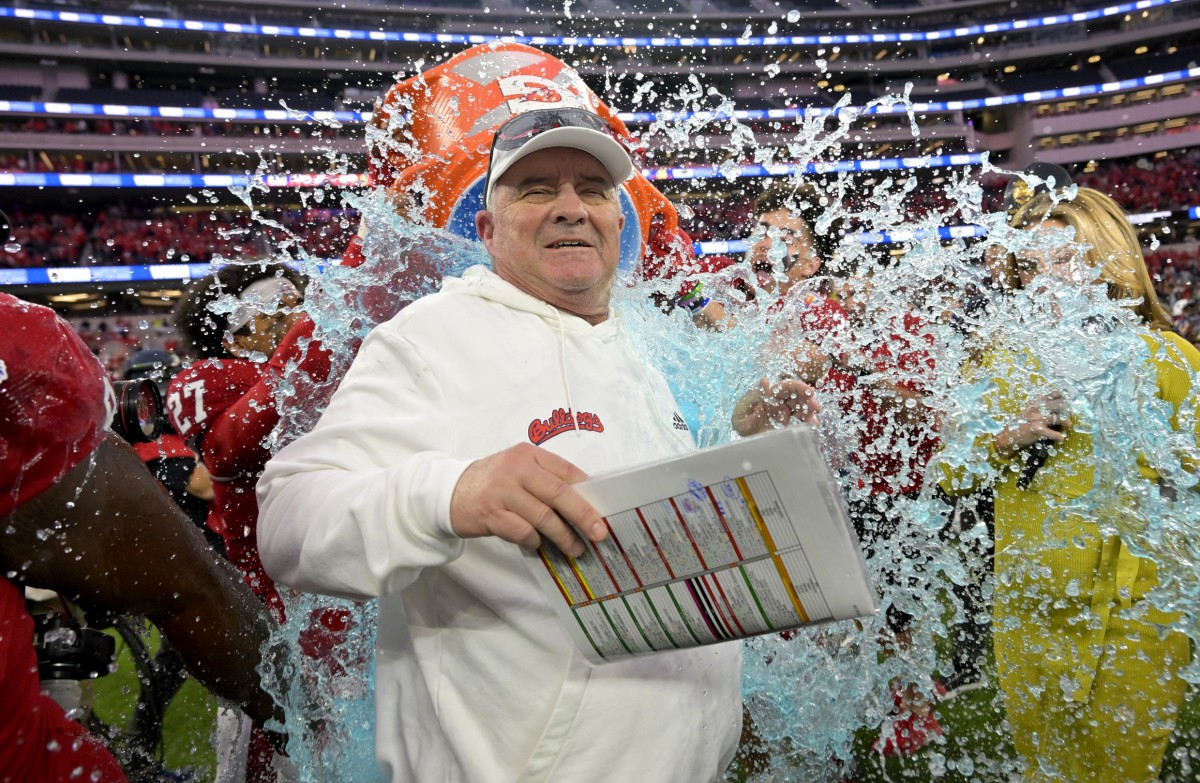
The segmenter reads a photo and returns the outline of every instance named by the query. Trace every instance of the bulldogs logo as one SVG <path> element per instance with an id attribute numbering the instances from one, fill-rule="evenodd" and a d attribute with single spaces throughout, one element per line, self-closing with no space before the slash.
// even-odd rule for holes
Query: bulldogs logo
<path id="1" fill-rule="evenodd" d="M 528 430 L 528 436 L 531 443 L 539 445 L 564 432 L 572 430 L 590 431 L 600 433 L 604 431 L 604 427 L 598 415 L 587 412 L 581 412 L 575 416 L 570 410 L 558 408 L 547 419 L 534 419 L 530 424 Z"/>

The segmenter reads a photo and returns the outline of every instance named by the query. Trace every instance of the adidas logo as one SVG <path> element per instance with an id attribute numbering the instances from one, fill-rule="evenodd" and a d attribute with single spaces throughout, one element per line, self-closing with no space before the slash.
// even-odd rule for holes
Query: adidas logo
<path id="1" fill-rule="evenodd" d="M 688 425 L 678 412 L 673 412 L 673 427 L 678 430 L 689 431 Z"/>

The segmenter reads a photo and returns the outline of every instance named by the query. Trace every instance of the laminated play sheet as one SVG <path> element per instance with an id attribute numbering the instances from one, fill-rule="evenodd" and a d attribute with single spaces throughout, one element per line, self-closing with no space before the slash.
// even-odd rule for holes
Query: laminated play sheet
<path id="1" fill-rule="evenodd" d="M 813 429 L 800 425 L 654 463 L 591 478 L 574 486 L 606 520 L 611 535 L 573 559 L 547 543 L 529 557 L 530 566 L 576 646 L 594 663 L 603 663 L 648 653 L 699 646 L 875 613 L 876 595 L 868 582 L 863 558 L 832 477 L 819 453 Z"/>

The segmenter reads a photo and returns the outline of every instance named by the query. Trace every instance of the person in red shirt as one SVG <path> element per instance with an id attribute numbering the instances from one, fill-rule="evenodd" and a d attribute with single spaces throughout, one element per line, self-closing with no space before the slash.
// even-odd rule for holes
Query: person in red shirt
<path id="1" fill-rule="evenodd" d="M 826 393 L 839 400 L 855 383 L 856 373 L 847 368 L 848 361 L 838 348 L 848 342 L 848 317 L 840 304 L 829 296 L 827 286 L 813 286 L 810 281 L 821 269 L 824 258 L 837 248 L 836 226 L 822 234 L 814 230 L 811 222 L 821 209 L 819 192 L 811 184 L 799 187 L 785 181 L 765 190 L 755 202 L 756 224 L 745 259 L 754 276 L 753 284 L 738 285 L 752 303 L 768 309 L 763 316 L 776 327 L 766 350 L 788 352 L 790 360 L 789 377 L 778 383 L 765 378 L 739 400 L 732 417 L 733 430 L 744 437 L 784 424 L 792 418 L 791 409 L 810 409 L 816 394 Z M 795 385 L 799 380 L 807 390 Z"/>
<path id="2" fill-rule="evenodd" d="M 256 670 L 271 623 L 266 613 L 231 572 L 209 557 L 199 533 L 171 503 L 128 445 L 108 431 L 116 403 L 102 367 L 70 327 L 50 310 L 0 293 L 0 517 L 7 519 L 0 541 L 0 701 L 0 780 L 16 783 L 77 780 L 124 781 L 125 775 L 104 745 L 67 716 L 39 687 L 31 617 L 25 612 L 22 585 L 52 589 L 85 607 L 149 617 L 181 654 L 198 679 L 264 721 L 280 716 L 271 698 L 260 689 Z"/>
<path id="3" fill-rule="evenodd" d="M 926 464 L 938 448 L 938 439 L 925 419 L 921 402 L 933 377 L 932 338 L 922 320 L 911 314 L 868 313 L 869 302 L 861 296 L 851 311 L 829 296 L 829 281 L 812 282 L 826 259 L 833 257 L 840 242 L 840 220 L 818 230 L 829 199 L 814 185 L 782 182 L 764 191 L 755 204 L 758 225 L 747 258 L 759 290 L 776 298 L 766 315 L 776 326 L 768 351 L 789 353 L 789 378 L 775 384 L 766 378 L 741 398 L 731 420 L 736 433 L 745 436 L 783 425 L 812 409 L 802 390 L 792 388 L 797 380 L 811 385 L 816 397 L 831 401 L 836 418 L 825 430 L 838 443 L 829 451 L 835 467 L 848 476 L 850 516 L 868 561 L 885 556 L 901 525 L 893 505 L 898 497 L 915 496 L 921 489 Z M 877 748 L 889 755 L 908 755 L 942 732 L 926 698 L 912 686 L 895 694 L 897 714 L 909 713 L 895 723 L 894 735 L 881 737 Z M 906 647 L 912 616 L 890 605 L 887 615 L 891 649 Z M 889 585 L 898 578 L 885 573 Z"/>
<path id="4" fill-rule="evenodd" d="M 304 282 L 298 274 L 282 265 L 257 262 L 229 265 L 193 283 L 176 306 L 176 324 L 187 352 L 200 359 L 172 379 L 166 399 L 168 415 L 178 434 L 195 445 L 211 476 L 213 493 L 207 525 L 222 536 L 227 557 L 240 569 L 246 583 L 281 623 L 285 620 L 284 604 L 273 582 L 263 569 L 256 542 L 258 507 L 254 486 L 271 453 L 266 441 L 281 418 L 274 394 L 285 373 L 324 379 L 329 375 L 328 355 L 310 342 L 312 322 L 301 314 Z M 244 762 L 246 781 L 274 781 L 273 751 L 258 723 L 249 728 L 249 747 L 244 760 L 238 751 L 222 757 L 237 778 Z M 335 611 L 315 617 L 314 627 L 301 634 L 301 650 L 309 657 L 321 657 L 348 627 L 349 614 Z M 240 717 L 223 711 L 219 716 L 219 735 L 235 746 L 247 728 Z"/>
<path id="5" fill-rule="evenodd" d="M 250 418 L 226 413 L 262 380 L 270 359 L 300 314 L 303 282 L 296 273 L 278 264 L 230 265 L 193 283 L 176 306 L 176 323 L 187 352 L 200 360 L 173 377 L 165 400 L 171 423 L 181 437 L 195 444 L 212 478 L 214 495 L 208 520 L 209 527 L 222 536 L 228 556 L 244 574 L 248 585 L 282 620 L 282 604 L 270 578 L 263 572 L 255 540 L 257 509 L 254 490 L 258 475 L 271 453 L 262 442 L 279 419 L 272 400 L 267 409 Z"/>

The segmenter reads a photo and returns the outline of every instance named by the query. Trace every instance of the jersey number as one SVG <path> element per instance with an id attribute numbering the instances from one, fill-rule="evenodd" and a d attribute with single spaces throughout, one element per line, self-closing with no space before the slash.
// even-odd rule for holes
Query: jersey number
<path id="1" fill-rule="evenodd" d="M 174 391 L 168 395 L 167 406 L 170 417 L 175 423 L 180 435 L 187 435 L 193 425 L 198 425 L 207 419 L 207 415 L 203 404 L 204 388 L 204 380 L 199 380 L 182 384 L 181 390 Z M 185 417 L 183 411 L 186 399 L 192 400 L 194 407 L 194 416 Z"/>

